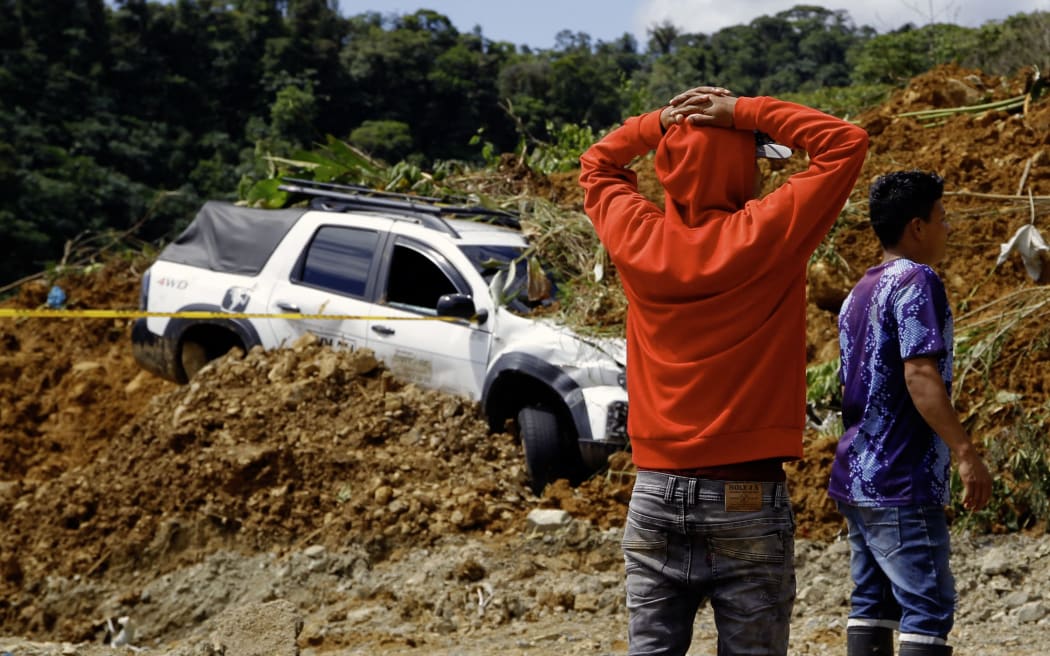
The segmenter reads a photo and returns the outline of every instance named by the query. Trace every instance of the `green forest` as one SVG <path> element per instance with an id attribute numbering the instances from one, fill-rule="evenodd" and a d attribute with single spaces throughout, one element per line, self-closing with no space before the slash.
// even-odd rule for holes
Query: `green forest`
<path id="1" fill-rule="evenodd" d="M 634 113 L 658 106 L 678 91 L 699 84 L 720 84 L 741 95 L 781 95 L 845 116 L 878 102 L 896 85 L 938 64 L 952 62 L 1005 76 L 1047 50 L 1050 12 L 1020 14 L 973 29 L 942 23 L 910 24 L 887 34 L 855 24 L 847 12 L 805 5 L 708 34 L 683 32 L 670 23 L 650 26 L 646 44 L 628 34 L 606 43 L 581 32 L 561 31 L 552 49 L 540 50 L 487 38 L 482 31 L 459 32 L 447 17 L 427 9 L 404 15 L 371 12 L 342 17 L 333 0 L 177 0 L 165 3 L 142 0 L 0 0 L 0 238 L 8 254 L 0 263 L 0 290 L 63 259 L 71 244 L 133 239 L 144 245 L 159 244 L 183 228 L 204 199 L 245 199 L 274 174 L 276 162 L 341 162 L 343 166 L 313 171 L 319 177 L 407 191 L 424 170 L 430 180 L 445 170 L 490 166 L 501 153 L 519 153 L 543 173 L 575 166 L 575 158 L 600 133 Z"/>

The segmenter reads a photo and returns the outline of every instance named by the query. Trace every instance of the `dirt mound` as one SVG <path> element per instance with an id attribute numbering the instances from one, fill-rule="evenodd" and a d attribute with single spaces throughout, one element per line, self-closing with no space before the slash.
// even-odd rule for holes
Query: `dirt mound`
<path id="1" fill-rule="evenodd" d="M 0 321 L 0 481 L 49 478 L 71 467 L 87 462 L 143 407 L 143 399 L 173 386 L 141 371 L 131 359 L 126 320 L 107 321 L 16 319 Z M 68 308 L 135 309 L 141 274 L 149 263 L 141 259 L 120 260 L 101 268 L 95 267 L 71 272 L 55 280 L 68 294 Z M 36 308 L 44 305 L 50 287 L 42 281 L 23 286 L 15 297 L 3 303 L 5 307 Z"/>
<path id="2" fill-rule="evenodd" d="M 175 386 L 144 377 L 129 356 L 127 322 L 26 320 L 1 325 L 3 386 L 0 401 L 4 426 L 5 467 L 0 489 L 0 631 L 88 640 L 98 631 L 96 615 L 74 603 L 39 603 L 39 584 L 51 577 L 94 577 L 111 582 L 159 575 L 226 549 L 246 553 L 281 552 L 309 545 L 337 549 L 350 543 L 362 547 L 375 559 L 395 558 L 399 549 L 422 546 L 456 533 L 516 534 L 528 511 L 539 506 L 564 508 L 602 528 L 622 524 L 629 482 L 591 481 L 578 491 L 559 483 L 542 502 L 528 492 L 520 446 L 511 434 L 491 435 L 476 403 L 409 385 L 391 376 L 368 352 L 334 351 L 309 338 L 278 352 L 233 353 L 203 369 L 189 386 Z M 138 269 L 115 259 L 97 271 L 58 279 L 76 307 L 127 307 L 135 299 Z M 36 285 L 7 304 L 19 307 L 39 306 L 48 288 Z"/>
<path id="3" fill-rule="evenodd" d="M 5 599 L 6 626 L 20 622 L 33 633 L 53 630 L 79 638 L 81 630 L 74 626 L 52 626 L 48 617 L 35 613 L 25 585 L 51 575 L 120 577 L 132 572 L 155 572 L 192 562 L 218 549 L 277 551 L 306 542 L 336 547 L 349 541 L 381 555 L 409 542 L 417 546 L 449 532 L 472 530 L 503 531 L 519 523 L 525 506 L 524 473 L 513 437 L 489 434 L 474 404 L 402 383 L 383 370 L 369 352 L 334 352 L 306 339 L 273 355 L 256 350 L 241 358 L 230 355 L 202 371 L 192 384 L 143 399 L 142 413 L 92 449 L 92 456 L 65 470 L 48 469 L 43 477 L 25 476 L 8 485 L 0 513 L 6 527 L 0 539 L 4 556 L 0 598 Z"/>
<path id="4" fill-rule="evenodd" d="M 1030 189 L 1034 195 L 1045 195 L 1050 181 L 1050 155 L 1044 151 L 1050 143 L 1050 104 L 1035 102 L 1026 114 L 1016 109 L 958 113 L 938 121 L 923 121 L 913 116 L 900 116 L 920 110 L 967 107 L 1022 96 L 1031 87 L 1033 72 L 1027 71 L 1010 80 L 990 77 L 955 67 L 942 67 L 914 79 L 908 87 L 896 93 L 887 104 L 860 116 L 858 120 L 872 136 L 871 157 L 866 168 L 915 168 L 938 171 L 944 176 L 951 191 L 1011 195 Z M 967 208 L 988 206 L 967 197 L 957 204 Z"/>

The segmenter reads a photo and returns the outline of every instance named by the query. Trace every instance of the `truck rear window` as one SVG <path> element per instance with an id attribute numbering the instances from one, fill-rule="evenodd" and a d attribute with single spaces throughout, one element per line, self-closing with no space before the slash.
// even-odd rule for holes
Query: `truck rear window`
<path id="1" fill-rule="evenodd" d="M 366 289 L 373 256 L 379 239 L 378 233 L 374 231 L 332 226 L 324 226 L 319 229 L 311 242 L 304 261 L 301 281 L 305 284 L 330 290 L 345 295 L 364 296 Z"/>

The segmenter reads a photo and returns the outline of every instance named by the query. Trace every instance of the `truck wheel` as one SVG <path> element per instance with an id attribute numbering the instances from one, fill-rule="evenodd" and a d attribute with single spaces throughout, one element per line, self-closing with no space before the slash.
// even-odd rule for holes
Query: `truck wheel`
<path id="1" fill-rule="evenodd" d="M 557 418 L 553 413 L 539 408 L 527 407 L 520 411 L 517 418 L 520 438 L 524 449 L 526 467 L 532 491 L 538 496 L 542 493 L 546 485 L 564 477 L 566 465 L 564 449 L 559 434 Z"/>
<path id="2" fill-rule="evenodd" d="M 183 343 L 181 350 L 180 357 L 181 364 L 186 377 L 187 381 L 192 380 L 200 369 L 204 367 L 209 361 L 207 350 L 203 345 L 197 342 L 188 341 Z"/>

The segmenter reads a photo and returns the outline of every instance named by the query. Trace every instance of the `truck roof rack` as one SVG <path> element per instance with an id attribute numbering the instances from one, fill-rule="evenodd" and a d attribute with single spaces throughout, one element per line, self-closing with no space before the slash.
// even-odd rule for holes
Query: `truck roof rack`
<path id="1" fill-rule="evenodd" d="M 458 233 L 444 218 L 469 217 L 486 222 L 513 228 L 520 229 L 520 223 L 516 214 L 507 211 L 477 206 L 448 204 L 441 198 L 375 190 L 365 186 L 321 182 L 295 178 L 282 178 L 282 183 L 278 188 L 283 191 L 311 197 L 311 208 L 329 211 L 343 211 L 351 209 L 366 210 L 384 210 L 404 214 L 420 220 L 424 226 L 458 236 Z"/>

